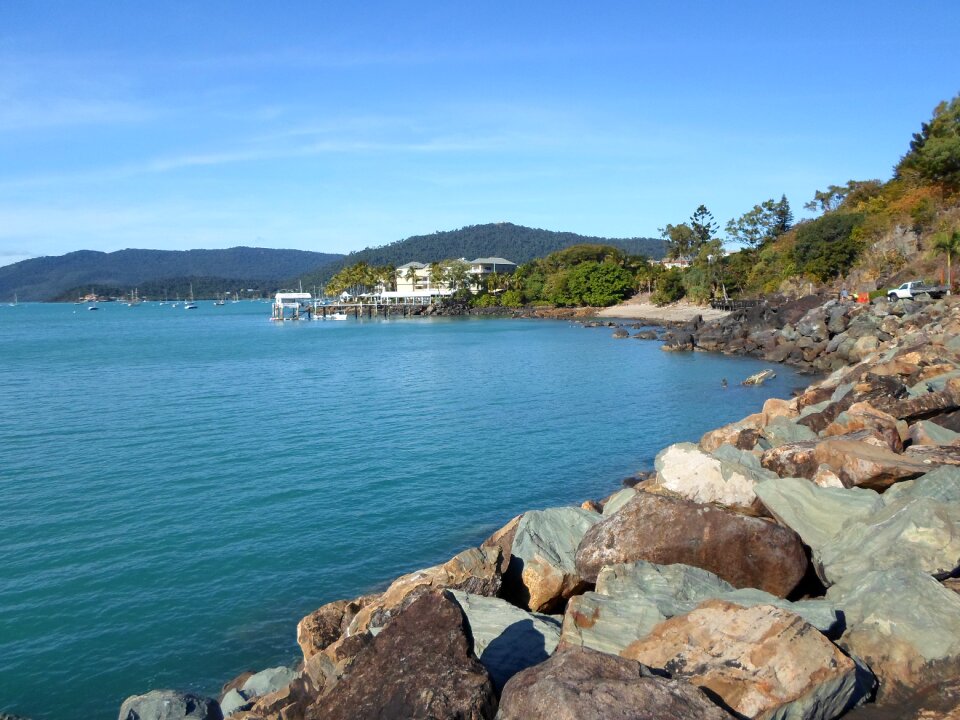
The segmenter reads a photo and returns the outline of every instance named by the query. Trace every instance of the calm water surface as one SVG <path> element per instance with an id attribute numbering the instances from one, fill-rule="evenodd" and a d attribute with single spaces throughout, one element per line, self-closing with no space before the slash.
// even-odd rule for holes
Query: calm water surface
<path id="1" fill-rule="evenodd" d="M 0 710 L 40 719 L 114 718 L 124 696 L 169 686 L 212 694 L 239 671 L 289 663 L 296 659 L 295 623 L 322 603 L 376 589 L 396 575 L 443 561 L 480 540 L 521 510 L 580 502 L 616 491 L 623 477 L 650 467 L 658 449 L 756 411 L 767 396 L 785 396 L 804 381 L 781 366 L 776 380 L 762 388 L 741 388 L 738 381 L 764 367 L 760 362 L 712 355 L 661 353 L 657 343 L 611 339 L 611 331 L 549 321 L 466 319 L 269 323 L 269 305 L 248 302 L 216 308 L 208 301 L 192 312 L 169 306 L 105 304 L 95 313 L 80 305 L 0 305 Z"/>

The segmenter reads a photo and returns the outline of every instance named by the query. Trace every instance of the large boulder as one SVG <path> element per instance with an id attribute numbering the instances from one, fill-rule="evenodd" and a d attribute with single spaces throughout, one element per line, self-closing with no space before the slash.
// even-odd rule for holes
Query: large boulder
<path id="1" fill-rule="evenodd" d="M 471 638 L 464 615 L 456 601 L 441 592 L 432 591 L 421 596 L 397 615 L 356 658 L 349 671 L 331 691 L 307 711 L 306 720 L 406 720 L 410 718 L 426 718 L 468 720 L 490 719 L 495 715 L 497 703 L 493 686 L 486 669 L 473 655 Z"/>
<path id="2" fill-rule="evenodd" d="M 120 707 L 119 720 L 223 720 L 221 709 L 216 700 L 189 693 L 183 693 L 172 690 L 154 690 L 142 695 L 129 696 Z"/>
<path id="3" fill-rule="evenodd" d="M 709 570 L 736 587 L 757 587 L 783 598 L 795 588 L 806 572 L 808 562 L 799 537 L 792 531 L 771 521 L 743 515 L 723 508 L 691 502 L 685 499 L 641 492 L 618 512 L 596 524 L 586 533 L 576 553 L 576 567 L 581 577 L 593 583 L 603 566 L 644 560 L 663 565 L 681 563 Z"/>
<path id="4" fill-rule="evenodd" d="M 828 590 L 826 597 L 844 611 L 847 629 L 840 641 L 840 645 L 867 663 L 879 680 L 878 701 L 892 702 L 918 688 L 960 676 L 960 597 L 923 572 L 906 568 L 896 568 L 891 570 L 875 571 L 842 580 Z"/>
<path id="5" fill-rule="evenodd" d="M 688 683 L 653 676 L 635 661 L 581 648 L 570 648 L 554 655 L 548 660 L 518 674 L 507 683 L 502 696 L 497 720 L 684 720 L 692 718 L 703 720 L 729 720 L 730 716 L 711 702 L 703 692 Z"/>
<path id="6" fill-rule="evenodd" d="M 806 545 L 814 549 L 820 548 L 837 535 L 846 523 L 870 515 L 883 507 L 884 502 L 881 495 L 871 490 L 856 488 L 851 489 L 827 487 L 820 487 L 806 479 L 789 477 L 781 478 L 777 477 L 757 484 L 756 492 L 762 503 L 774 518 L 797 533 Z"/>
<path id="7" fill-rule="evenodd" d="M 577 572 L 574 560 L 574 554 L 585 533 L 602 518 L 600 514 L 580 508 L 561 507 L 538 511 L 529 511 L 522 516 L 518 524 L 512 546 L 512 557 L 508 572 L 509 584 L 507 590 L 510 599 L 536 612 L 549 612 L 559 606 L 568 598 L 583 591 L 586 585 Z"/>
<path id="8" fill-rule="evenodd" d="M 816 569 L 824 583 L 828 585 L 875 570 L 888 570 L 898 568 L 914 569 L 939 577 L 947 577 L 960 567 L 960 504 L 940 501 L 932 497 L 904 495 L 866 517 L 847 523 L 840 532 L 817 549 L 814 556 Z"/>
<path id="9" fill-rule="evenodd" d="M 460 589 L 476 594 L 492 596 L 497 595 L 501 587 L 501 549 L 496 546 L 484 546 L 479 548 L 471 548 L 460 553 L 446 563 L 405 575 L 395 580 L 384 593 L 358 610 L 349 623 L 345 633 L 351 635 L 366 631 L 377 633 L 398 613 L 423 594 L 438 589 Z"/>
<path id="10" fill-rule="evenodd" d="M 705 452 L 693 443 L 678 443 L 667 447 L 658 453 L 655 459 L 657 485 L 695 502 L 704 503 L 715 503 L 729 507 L 749 511 L 755 507 L 757 500 L 753 487 L 758 482 L 776 475 L 758 465 L 752 466 L 730 459 L 724 458 Z M 739 454 L 733 447 L 725 446 Z"/>
<path id="11" fill-rule="evenodd" d="M 831 632 L 838 624 L 837 613 L 827 601 L 821 599 L 790 602 L 758 589 L 750 588 L 736 589 L 710 572 L 682 564 L 660 565 L 641 561 L 632 564 L 608 566 L 602 569 L 597 579 L 596 592 L 589 592 L 571 599 L 564 617 L 560 647 L 583 646 L 617 655 L 633 642 L 646 637 L 659 623 L 668 618 L 689 612 L 704 600 L 718 598 L 745 606 L 772 605 L 795 612 L 823 632 Z"/>
<path id="12" fill-rule="evenodd" d="M 560 636 L 560 621 L 556 618 L 546 615 L 531 613 L 516 607 L 501 599 L 485 597 L 454 590 L 449 592 L 465 614 L 474 645 L 474 654 L 487 669 L 496 689 L 500 690 L 509 678 L 521 670 L 546 660 L 556 649 Z"/>
<path id="13" fill-rule="evenodd" d="M 764 423 L 764 417 L 760 412 L 738 421 L 705 433 L 700 439 L 699 444 L 705 451 L 712 452 L 723 445 L 730 445 L 742 449 L 752 449 L 756 444 L 759 437 L 759 431 Z"/>
<path id="14" fill-rule="evenodd" d="M 746 608 L 720 600 L 708 600 L 691 612 L 666 621 L 653 630 L 648 637 L 630 645 L 621 655 L 670 673 L 672 677 L 686 680 L 719 696 L 725 704 L 740 716 L 750 718 L 792 718 L 808 720 L 831 720 L 865 698 L 868 689 L 859 681 L 857 665 L 821 634 L 795 614 L 769 605 Z"/>

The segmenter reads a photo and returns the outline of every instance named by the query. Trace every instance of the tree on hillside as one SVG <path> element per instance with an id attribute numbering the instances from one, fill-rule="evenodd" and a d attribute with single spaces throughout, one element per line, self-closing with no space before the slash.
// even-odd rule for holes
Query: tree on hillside
<path id="1" fill-rule="evenodd" d="M 854 236 L 853 230 L 864 221 L 864 214 L 835 212 L 798 226 L 793 254 L 798 272 L 811 276 L 822 282 L 846 273 L 852 265 L 863 248 L 863 243 Z"/>
<path id="2" fill-rule="evenodd" d="M 922 123 L 920 132 L 913 135 L 909 151 L 900 161 L 895 169 L 896 177 L 914 175 L 919 179 L 941 184 L 952 189 L 960 188 L 960 94 L 947 102 L 942 102 L 935 108 L 933 116 L 929 123 Z"/>
<path id="3" fill-rule="evenodd" d="M 739 218 L 728 221 L 726 228 L 726 232 L 730 239 L 743 244 L 752 249 L 774 239 L 788 230 L 792 225 L 792 212 L 784 195 L 779 202 L 769 199 L 754 207 Z"/>
<path id="4" fill-rule="evenodd" d="M 947 263 L 947 284 L 949 293 L 953 288 L 951 261 L 953 256 L 960 252 L 960 230 L 955 230 L 951 231 L 942 231 L 937 233 L 934 237 L 931 246 L 931 250 L 937 255 L 945 255 Z"/>

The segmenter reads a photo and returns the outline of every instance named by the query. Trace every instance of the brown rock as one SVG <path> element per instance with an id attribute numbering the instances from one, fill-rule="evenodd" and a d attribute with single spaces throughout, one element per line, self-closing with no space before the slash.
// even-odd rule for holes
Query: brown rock
<path id="1" fill-rule="evenodd" d="M 645 638 L 632 643 L 621 654 L 654 668 L 664 669 L 675 678 L 682 678 L 719 696 L 728 707 L 746 718 L 836 718 L 860 699 L 864 690 L 858 686 L 856 665 L 819 632 L 794 613 L 768 605 L 746 608 L 721 600 L 708 600 L 687 614 L 664 621 Z"/>
<path id="2" fill-rule="evenodd" d="M 916 445 L 907 449 L 903 456 L 912 461 L 922 463 L 928 471 L 939 465 L 960 465 L 960 446 Z"/>
<path id="3" fill-rule="evenodd" d="M 343 637 L 313 656 L 304 662 L 304 670 L 314 684 L 319 694 L 324 694 L 330 691 L 333 687 L 347 671 L 360 651 L 372 642 L 373 636 L 368 631 L 357 634 Z"/>
<path id="4" fill-rule="evenodd" d="M 874 430 L 885 440 L 887 445 L 895 452 L 902 452 L 903 446 L 898 420 L 891 415 L 875 408 L 866 402 L 858 402 L 852 404 L 847 410 L 839 414 L 835 420 L 822 431 L 822 435 L 828 437 L 843 435 L 848 435 L 861 430 Z"/>
<path id="5" fill-rule="evenodd" d="M 585 500 L 580 506 L 581 508 L 592 512 L 601 513 L 603 509 L 603 503 L 599 502 L 595 500 Z"/>
<path id="6" fill-rule="evenodd" d="M 785 444 L 765 452 L 761 459 L 762 466 L 775 472 L 782 477 L 803 477 L 812 479 L 823 472 L 820 466 L 824 466 L 838 476 L 845 487 L 858 486 L 881 490 L 899 480 L 916 477 L 931 469 L 931 465 L 906 454 L 898 454 L 888 447 L 889 437 L 874 429 L 865 429 L 846 435 L 839 435 L 820 440 Z"/>
<path id="7" fill-rule="evenodd" d="M 497 702 L 489 675 L 472 653 L 472 643 L 465 619 L 459 606 L 442 592 L 431 591 L 409 605 L 359 653 L 348 672 L 329 694 L 310 707 L 306 715 L 307 720 L 406 720 L 416 718 L 475 720 L 494 718 Z"/>
<path id="8" fill-rule="evenodd" d="M 516 530 L 522 515 L 517 515 L 501 528 L 495 532 L 482 543 L 480 547 L 495 547 L 500 549 L 502 554 L 500 566 L 501 574 L 505 574 L 510 562 L 512 545 L 516 532 Z"/>
<path id="9" fill-rule="evenodd" d="M 780 417 L 791 419 L 797 417 L 799 413 L 798 408 L 798 400 L 795 398 L 791 400 L 787 400 L 776 398 L 770 398 L 764 402 L 761 414 L 762 418 L 762 424 L 765 425 L 775 418 Z"/>
<path id="10" fill-rule="evenodd" d="M 379 594 L 360 596 L 354 600 L 340 600 L 324 605 L 302 619 L 297 625 L 297 640 L 306 661 L 341 637 L 357 612 L 379 599 Z"/>
<path id="11" fill-rule="evenodd" d="M 446 563 L 402 576 L 393 582 L 384 593 L 375 600 L 359 610 L 349 623 L 346 632 L 351 635 L 371 629 L 384 627 L 392 617 L 423 594 L 434 589 L 460 589 L 477 595 L 494 596 L 500 591 L 502 555 L 500 548 L 496 545 L 469 549 L 460 553 Z"/>
<path id="12" fill-rule="evenodd" d="M 724 444 L 728 444 L 741 449 L 753 449 L 759 437 L 758 431 L 764 423 L 762 413 L 756 413 L 739 421 L 708 432 L 700 440 L 700 445 L 706 452 L 712 452 Z"/>
<path id="13" fill-rule="evenodd" d="M 711 702 L 702 691 L 688 683 L 653 676 L 635 661 L 584 648 L 577 647 L 558 652 L 544 662 L 520 672 L 508 681 L 502 694 L 498 720 L 685 720 L 693 718 L 705 720 L 729 720 L 730 716 Z"/>
<path id="14" fill-rule="evenodd" d="M 587 581 L 595 582 L 600 569 L 606 565 L 644 560 L 659 564 L 683 563 L 711 571 L 736 587 L 756 587 L 785 598 L 805 574 L 808 563 L 800 538 L 791 530 L 766 519 L 745 516 L 730 510 L 663 495 L 641 492 L 618 512 L 600 522 L 587 532 L 576 553 L 576 568 Z"/>
<path id="15" fill-rule="evenodd" d="M 302 677 L 295 680 L 285 687 L 275 692 L 257 698 L 250 711 L 255 715 L 267 718 L 277 718 L 281 720 L 303 720 L 308 707 L 317 701 L 317 691 L 309 677 Z"/>

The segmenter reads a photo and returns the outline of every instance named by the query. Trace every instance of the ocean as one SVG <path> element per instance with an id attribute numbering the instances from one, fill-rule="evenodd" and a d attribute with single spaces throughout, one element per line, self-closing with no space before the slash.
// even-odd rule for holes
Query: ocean
<path id="1" fill-rule="evenodd" d="M 656 342 L 612 339 L 610 328 L 592 329 L 564 321 L 448 318 L 421 318 L 270 323 L 270 305 L 249 301 L 217 307 L 204 301 L 193 311 L 162 304 L 102 304 L 96 313 L 74 304 L 0 305 L 0 710 L 40 720 L 114 719 L 125 696 L 167 687 L 213 694 L 240 671 L 296 662 L 296 621 L 325 602 L 376 590 L 400 574 L 444 561 L 484 538 L 521 511 L 599 499 L 620 488 L 622 478 L 651 467 L 657 450 L 759 410 L 766 397 L 784 397 L 807 382 L 783 366 L 765 387 L 742 387 L 739 381 L 767 366 L 755 360 L 702 353 L 664 353 Z"/>

